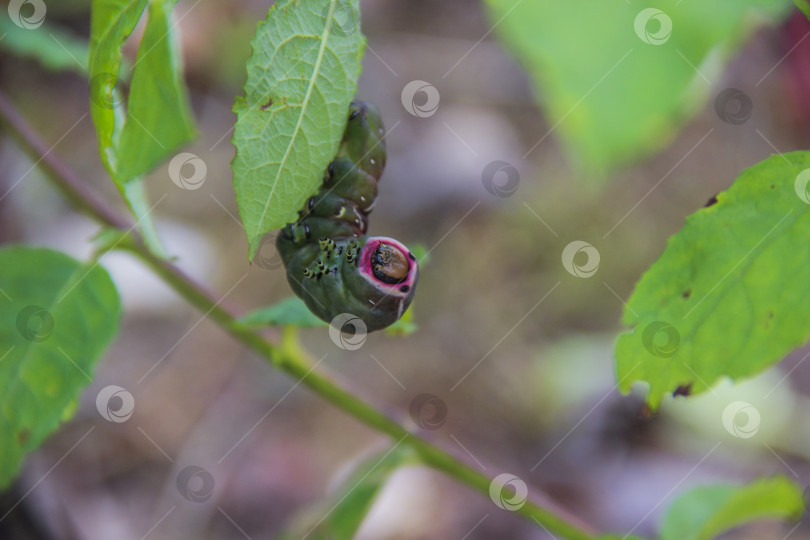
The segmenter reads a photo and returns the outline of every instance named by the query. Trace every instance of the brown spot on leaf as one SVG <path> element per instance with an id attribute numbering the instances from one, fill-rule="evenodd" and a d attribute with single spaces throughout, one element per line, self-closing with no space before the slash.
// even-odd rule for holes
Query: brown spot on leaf
<path id="1" fill-rule="evenodd" d="M 691 289 L 687 289 L 687 290 L 683 292 L 683 298 L 686 299 L 690 298 L 690 297 L 692 293 Z"/>
<path id="2" fill-rule="evenodd" d="M 682 396 L 687 396 L 691 395 L 692 389 L 692 383 L 688 383 L 690 384 L 681 385 L 677 387 L 673 393 L 673 397 Z"/>
<path id="3" fill-rule="evenodd" d="M 718 202 L 717 197 L 718 196 L 714 195 L 705 203 L 704 207 L 708 207 L 712 206 Z"/>
<path id="4" fill-rule="evenodd" d="M 20 446 L 24 446 L 30 438 L 31 434 L 30 429 L 24 428 L 18 432 L 17 437 L 18 442 Z"/>
<path id="5" fill-rule="evenodd" d="M 271 96 L 266 103 L 260 107 L 260 110 L 263 111 L 267 109 L 272 106 L 274 102 Z"/>

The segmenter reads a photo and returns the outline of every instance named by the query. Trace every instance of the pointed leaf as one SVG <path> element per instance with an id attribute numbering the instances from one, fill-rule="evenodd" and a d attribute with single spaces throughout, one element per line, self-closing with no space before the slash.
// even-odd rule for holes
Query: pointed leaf
<path id="1" fill-rule="evenodd" d="M 400 467 L 419 463 L 414 453 L 408 446 L 396 446 L 383 453 L 376 454 L 360 464 L 328 499 L 296 517 L 288 531 L 276 540 L 290 540 L 305 537 L 310 540 L 352 540 L 372 506 L 377 496 L 384 486 L 392 473 Z"/>
<path id="2" fill-rule="evenodd" d="M 179 145 L 192 139 L 195 134 L 191 112 L 183 80 L 175 25 L 171 20 L 171 11 L 177 0 L 94 0 L 92 8 L 89 73 L 90 83 L 90 108 L 98 136 L 101 159 L 134 214 L 146 242 L 152 251 L 163 257 L 165 251 L 159 241 L 150 214 L 150 208 L 142 183 L 142 176 L 175 151 Z M 121 48 L 148 5 L 148 21 L 139 47 L 126 108 L 120 85 L 122 55 Z"/>
<path id="3" fill-rule="evenodd" d="M 691 215 L 682 230 L 670 239 L 665 251 L 640 280 L 626 307 L 623 321 L 635 330 L 621 336 L 617 344 L 617 374 L 622 392 L 628 392 L 635 381 L 645 381 L 651 385 L 647 403 L 654 409 L 659 406 L 664 395 L 679 389 L 695 393 L 703 391 L 722 377 L 737 379 L 752 376 L 771 366 L 810 338 L 810 320 L 807 316 L 807 307 L 810 303 L 810 281 L 802 278 L 807 268 L 810 233 L 810 152 L 795 152 L 771 157 L 742 173 L 729 190 L 718 195 L 717 202 Z"/>
<path id="4" fill-rule="evenodd" d="M 763 479 L 744 486 L 709 486 L 697 488 L 679 497 L 671 506 L 663 522 L 661 533 L 661 540 L 710 540 L 731 529 L 749 522 L 768 519 L 777 520 L 797 520 L 804 511 L 803 490 L 788 478 L 777 477 L 769 479 Z"/>
<path id="5" fill-rule="evenodd" d="M 358 0 L 282 0 L 270 9 L 267 20 L 259 25 L 252 43 L 254 52 L 248 61 L 244 97 L 237 98 L 234 107 L 237 117 L 233 140 L 237 153 L 232 164 L 237 201 L 250 246 L 249 256 L 252 260 L 263 234 L 294 220 L 305 199 L 313 193 L 322 180 L 326 166 L 336 153 L 345 126 L 348 107 L 355 93 L 365 42 L 360 30 Z"/>
<path id="6" fill-rule="evenodd" d="M 25 455 L 39 446 L 48 435 L 63 421 L 72 416 L 80 390 L 88 385 L 97 361 L 118 330 L 121 308 L 117 292 L 106 271 L 95 263 L 81 263 L 59 252 L 23 247 L 7 247 L 0 250 L 0 389 L 0 486 L 6 486 L 16 473 Z"/>

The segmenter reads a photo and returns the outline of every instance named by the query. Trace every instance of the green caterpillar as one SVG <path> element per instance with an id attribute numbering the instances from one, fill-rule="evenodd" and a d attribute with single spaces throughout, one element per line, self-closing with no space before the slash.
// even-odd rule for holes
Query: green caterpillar
<path id="1" fill-rule="evenodd" d="M 418 276 L 418 263 L 415 256 L 401 243 L 391 238 L 366 236 L 368 218 L 377 197 L 377 184 L 386 163 L 383 122 L 379 111 L 373 104 L 357 101 L 350 104 L 346 128 L 336 158 L 329 164 L 319 191 L 307 200 L 296 222 L 285 225 L 275 242 L 284 264 L 290 286 L 316 316 L 328 322 L 344 312 L 350 314 L 365 322 L 367 332 L 385 328 L 401 317 L 413 299 Z"/>

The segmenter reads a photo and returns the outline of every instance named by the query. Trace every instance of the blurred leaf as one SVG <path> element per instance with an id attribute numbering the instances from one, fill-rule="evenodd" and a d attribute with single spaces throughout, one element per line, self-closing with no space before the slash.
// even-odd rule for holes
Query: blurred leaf
<path id="1" fill-rule="evenodd" d="M 385 329 L 387 335 L 394 337 L 405 337 L 417 331 L 419 327 L 414 321 L 414 317 L 413 302 L 399 319 Z"/>
<path id="2" fill-rule="evenodd" d="M 257 309 L 249 313 L 240 319 L 240 322 L 252 326 L 282 326 L 286 325 L 304 328 L 313 327 L 323 327 L 329 325 L 314 315 L 300 298 L 294 296 L 285 299 L 275 304 Z"/>
<path id="3" fill-rule="evenodd" d="M 3 389 L 0 406 L 0 486 L 6 486 L 16 473 L 25 455 L 39 446 L 75 409 L 77 395 L 90 381 L 95 364 L 118 330 L 121 308 L 117 292 L 106 271 L 95 263 L 81 263 L 61 253 L 49 250 L 23 247 L 8 247 L 0 250 L 0 383 Z"/>
<path id="4" fill-rule="evenodd" d="M 365 44 L 360 28 L 358 0 L 314 0 L 306 2 L 284 0 L 271 7 L 266 22 L 260 23 L 252 43 L 253 53 L 248 61 L 244 96 L 236 99 L 233 109 L 237 116 L 233 140 L 237 150 L 232 164 L 237 201 L 250 246 L 248 256 L 252 259 L 264 234 L 294 220 L 305 199 L 314 193 L 321 182 L 326 167 L 337 151 L 346 122 L 348 106 L 355 93 Z"/>
<path id="5" fill-rule="evenodd" d="M 572 0 L 561 2 L 550 0 L 488 0 L 490 18 L 501 38 L 524 65 L 535 85 L 539 102 L 548 118 L 549 132 L 558 134 L 578 163 L 600 174 L 663 148 L 685 121 L 705 103 L 710 91 L 710 83 L 718 83 L 722 66 L 753 27 L 751 14 L 773 19 L 787 11 L 790 1 L 742 0 L 731 2 L 683 2 L 672 0 L 633 2 L 606 2 L 602 0 Z M 545 135 L 537 133 L 538 142 Z"/>
<path id="6" fill-rule="evenodd" d="M 429 263 L 430 259 L 429 250 L 425 245 L 421 244 L 416 244 L 411 247 L 410 251 L 416 258 L 418 262 L 420 269 Z"/>
<path id="7" fill-rule="evenodd" d="M 116 183 L 120 187 L 121 182 L 115 173 L 117 155 L 115 151 L 123 120 L 120 102 L 122 98 L 120 91 L 116 86 L 120 73 L 122 59 L 121 48 L 140 18 L 149 0 L 93 0 L 91 15 L 91 30 L 89 67 L 90 87 L 90 105 L 93 121 L 98 135 L 101 158 Z"/>
<path id="8" fill-rule="evenodd" d="M 794 0 L 795 5 L 810 19 L 810 1 L 806 0 Z"/>
<path id="9" fill-rule="evenodd" d="M 173 153 L 178 147 L 194 138 L 196 133 L 186 88 L 182 75 L 182 66 L 178 36 L 170 14 L 177 0 L 151 0 L 148 9 L 149 20 L 139 47 L 131 82 L 126 118 L 118 148 L 118 175 L 123 182 L 147 172 Z"/>
<path id="10" fill-rule="evenodd" d="M 665 394 L 679 389 L 694 393 L 702 392 L 722 377 L 737 379 L 757 374 L 781 359 L 793 349 L 807 342 L 810 334 L 807 306 L 810 301 L 810 281 L 803 278 L 807 267 L 807 246 L 810 239 L 810 193 L 807 188 L 810 177 L 810 152 L 796 152 L 772 156 L 742 173 L 729 190 L 718 195 L 716 203 L 691 215 L 682 230 L 670 239 L 665 251 L 640 280 L 626 307 L 623 322 L 634 328 L 634 332 L 622 334 L 616 346 L 617 374 L 622 392 L 628 392 L 636 380 L 650 383 L 649 406 L 656 410 Z"/>
<path id="11" fill-rule="evenodd" d="M 305 537 L 309 540 L 352 540 L 372 506 L 376 497 L 383 487 L 391 474 L 397 469 L 405 465 L 419 463 L 411 447 L 398 445 L 383 453 L 377 454 L 361 463 L 328 499 L 295 518 L 292 525 L 285 534 L 280 535 L 276 540 L 289 540 Z"/>
<path id="12" fill-rule="evenodd" d="M 195 132 L 182 74 L 177 36 L 170 15 L 176 0 L 94 0 L 92 8 L 89 70 L 91 111 L 99 140 L 99 149 L 102 161 L 133 212 L 148 246 L 161 257 L 166 253 L 159 241 L 149 214 L 150 206 L 146 197 L 141 176 L 174 152 L 179 145 L 193 138 Z M 118 85 L 121 71 L 121 47 L 136 25 L 148 4 L 149 17 L 134 67 L 126 112 L 123 106 L 123 95 Z"/>
<path id="13" fill-rule="evenodd" d="M 325 327 L 329 325 L 314 315 L 300 298 L 294 296 L 285 299 L 275 304 L 257 309 L 249 313 L 240 319 L 241 323 L 254 327 L 271 326 L 291 326 L 300 328 Z M 388 335 L 404 337 L 419 329 L 412 320 L 410 307 L 400 319 L 387 328 Z"/>
<path id="14" fill-rule="evenodd" d="M 785 520 L 797 520 L 805 510 L 802 489 L 792 481 L 784 477 L 776 477 L 769 479 L 762 479 L 745 486 L 710 486 L 696 488 L 678 498 L 671 506 L 664 520 L 661 532 L 661 540 L 711 540 L 726 531 L 746 523 L 764 519 Z"/>
<path id="15" fill-rule="evenodd" d="M 36 32 L 22 28 L 13 23 L 10 18 L 0 15 L 0 36 L 4 36 L 0 41 L 0 47 L 16 55 L 35 59 L 41 63 L 43 67 L 53 70 L 73 70 L 86 74 L 89 51 L 87 42 L 64 29 L 43 24 Z"/>

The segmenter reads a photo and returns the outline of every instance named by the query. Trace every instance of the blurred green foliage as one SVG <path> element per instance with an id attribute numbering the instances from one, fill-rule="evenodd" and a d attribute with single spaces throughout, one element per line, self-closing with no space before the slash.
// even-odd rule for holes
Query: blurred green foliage
<path id="1" fill-rule="evenodd" d="M 4 388 L 0 402 L 0 487 L 6 487 L 16 474 L 25 455 L 35 449 L 65 420 L 75 412 L 75 403 L 81 390 L 90 383 L 95 364 L 118 331 L 121 307 L 117 291 L 106 271 L 94 261 L 82 263 L 56 251 L 24 247 L 7 247 L 0 250 L 0 297 L 0 343 L 7 347 L 0 358 L 0 380 Z"/>
<path id="2" fill-rule="evenodd" d="M 551 135 L 558 135 L 579 167 L 600 176 L 663 148 L 691 116 L 705 104 L 712 84 L 720 79 L 724 64 L 759 22 L 779 20 L 792 5 L 790 0 L 742 0 L 731 2 L 682 2 L 675 0 L 635 2 L 606 2 L 602 0 L 571 0 L 564 2 L 549 0 L 487 0 L 490 18 L 500 38 L 522 63 L 534 83 L 538 101 L 551 127 L 545 135 L 537 133 L 538 144 Z"/>
<path id="3" fill-rule="evenodd" d="M 234 110 L 237 115 L 233 139 L 236 155 L 232 163 L 234 186 L 240 214 L 249 242 L 249 258 L 253 258 L 264 234 L 295 220 L 305 200 L 315 192 L 323 177 L 323 172 L 336 153 L 344 130 L 349 103 L 355 96 L 365 44 L 361 31 L 358 0 L 320 0 L 310 2 L 283 1 L 272 7 L 265 22 L 260 24 L 252 41 L 253 53 L 248 60 L 244 95 L 235 99 Z"/>
<path id="4" fill-rule="evenodd" d="M 178 146 L 192 139 L 195 134 L 193 118 L 182 73 L 176 30 L 171 20 L 171 11 L 177 0 L 161 0 L 148 2 L 148 21 L 139 47 L 125 108 L 123 91 L 120 87 L 122 56 L 121 48 L 147 7 L 147 1 L 128 2 L 123 0 L 94 0 L 91 21 L 89 73 L 90 87 L 90 108 L 99 141 L 99 152 L 103 163 L 133 212 L 146 242 L 155 253 L 165 256 L 165 251 L 158 238 L 150 214 L 151 205 L 146 198 L 142 183 L 142 176 L 175 151 Z"/>
<path id="5" fill-rule="evenodd" d="M 673 502 L 664 519 L 661 529 L 661 540 L 710 540 L 733 528 L 753 521 L 770 519 L 795 521 L 801 516 L 805 509 L 802 490 L 796 483 L 785 477 L 776 477 L 767 479 L 762 479 L 743 486 L 705 486 L 696 488 L 680 496 Z"/>
<path id="6" fill-rule="evenodd" d="M 743 172 L 730 189 L 717 195 L 717 202 L 689 217 L 683 229 L 671 239 L 664 253 L 641 279 L 625 310 L 624 322 L 636 330 L 622 335 L 617 344 L 617 374 L 622 392 L 628 392 L 635 381 L 646 381 L 651 385 L 647 403 L 655 410 L 666 393 L 678 391 L 689 394 L 702 392 L 723 377 L 737 379 L 757 374 L 779 361 L 793 349 L 807 342 L 810 335 L 805 306 L 810 299 L 810 283 L 800 278 L 806 267 L 806 252 L 796 247 L 806 245 L 810 232 L 810 197 L 806 188 L 810 177 L 810 152 L 796 152 L 774 156 Z"/>

